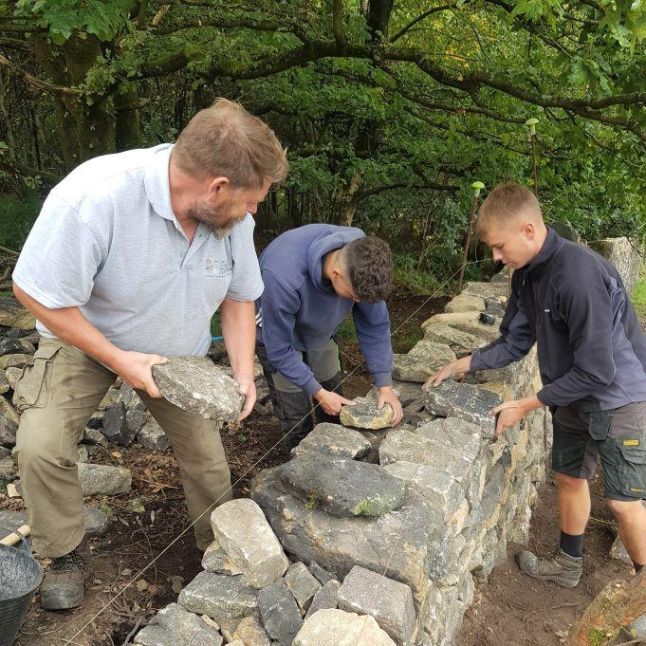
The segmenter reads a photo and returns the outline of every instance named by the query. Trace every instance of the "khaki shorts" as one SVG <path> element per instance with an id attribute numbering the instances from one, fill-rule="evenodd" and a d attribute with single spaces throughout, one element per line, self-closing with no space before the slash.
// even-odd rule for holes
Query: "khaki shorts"
<path id="1" fill-rule="evenodd" d="M 621 501 L 631 501 L 646 498 L 646 402 L 636 402 L 613 410 L 585 413 L 569 407 L 558 407 L 553 415 L 554 436 L 552 466 L 555 471 L 576 478 L 590 479 L 595 473 L 597 462 L 601 460 L 604 476 L 604 489 L 606 498 Z"/>

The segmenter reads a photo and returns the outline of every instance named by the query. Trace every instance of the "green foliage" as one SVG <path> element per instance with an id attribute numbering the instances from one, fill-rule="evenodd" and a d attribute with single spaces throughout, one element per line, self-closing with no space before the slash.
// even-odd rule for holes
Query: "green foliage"
<path id="1" fill-rule="evenodd" d="M 42 206 L 42 199 L 34 193 L 30 193 L 22 197 L 17 197 L 5 194 L 0 195 L 0 245 L 16 250 L 20 249 L 30 230 Z"/>
<path id="2" fill-rule="evenodd" d="M 635 286 L 631 298 L 634 306 L 639 317 L 643 324 L 646 323 L 646 269 L 644 269 L 640 279 Z"/>

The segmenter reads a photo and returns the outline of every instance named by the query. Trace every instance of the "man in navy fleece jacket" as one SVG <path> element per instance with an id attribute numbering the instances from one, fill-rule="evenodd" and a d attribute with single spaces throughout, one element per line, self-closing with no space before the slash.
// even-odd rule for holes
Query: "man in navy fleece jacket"
<path id="1" fill-rule="evenodd" d="M 390 322 L 384 299 L 389 294 L 392 276 L 392 260 L 389 247 L 383 240 L 365 236 L 361 229 L 323 224 L 311 224 L 286 232 L 272 241 L 261 255 L 260 264 L 265 290 L 257 305 L 258 317 L 257 352 L 270 386 L 284 434 L 289 432 L 289 445 L 294 447 L 311 431 L 313 424 L 310 413 L 313 398 L 318 402 L 317 417 L 323 421 L 335 419 L 344 404 L 352 404 L 340 394 L 341 374 L 338 348 L 333 337 L 345 317 L 352 312 L 360 347 L 379 393 L 378 405 L 391 404 L 395 414 L 393 425 L 399 424 L 403 415 L 401 405 L 392 387 L 391 373 L 393 356 L 390 337 Z"/>
<path id="2" fill-rule="evenodd" d="M 619 534 L 638 572 L 646 563 L 646 509 L 641 501 L 646 497 L 646 340 L 617 270 L 605 259 L 585 247 L 563 239 L 544 224 L 539 203 L 532 193 L 520 185 L 506 184 L 495 188 L 480 207 L 477 224 L 480 237 L 491 247 L 494 260 L 500 260 L 514 269 L 511 294 L 501 326 L 501 338 L 468 356 L 447 365 L 430 378 L 425 386 L 438 385 L 442 380 L 471 371 L 500 368 L 524 357 L 536 342 L 543 388 L 534 395 L 515 401 L 505 402 L 490 412 L 498 414 L 497 435 L 518 422 L 530 411 L 547 405 L 552 411 L 554 434 L 552 466 L 556 474 L 561 542 L 552 557 L 540 558 L 525 550 L 516 557 L 523 573 L 570 588 L 578 584 L 582 573 L 582 540 L 591 509 L 588 483 L 599 459 L 603 466 L 605 496 L 618 524 Z"/>

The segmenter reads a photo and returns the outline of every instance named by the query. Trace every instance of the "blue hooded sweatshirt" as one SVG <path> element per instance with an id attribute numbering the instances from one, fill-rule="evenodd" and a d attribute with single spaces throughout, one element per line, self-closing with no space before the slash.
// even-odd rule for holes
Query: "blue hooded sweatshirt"
<path id="1" fill-rule="evenodd" d="M 352 311 L 359 344 L 376 387 L 390 385 L 393 358 L 388 311 L 384 302 L 358 303 L 338 295 L 323 275 L 324 261 L 328 253 L 364 236 L 361 229 L 323 224 L 312 224 L 288 231 L 272 241 L 260 256 L 260 266 L 265 289 L 256 306 L 261 312 L 261 324 L 258 330 L 258 338 L 265 346 L 269 360 L 277 371 L 290 381 L 311 395 L 322 388 L 310 369 L 297 353 L 320 348 L 331 339 L 346 316 Z"/>

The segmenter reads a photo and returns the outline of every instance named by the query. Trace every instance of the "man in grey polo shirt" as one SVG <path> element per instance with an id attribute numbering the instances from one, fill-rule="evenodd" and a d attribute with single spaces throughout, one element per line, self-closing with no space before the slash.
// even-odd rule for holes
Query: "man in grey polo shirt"
<path id="1" fill-rule="evenodd" d="M 77 448 L 85 423 L 117 376 L 136 389 L 171 441 L 182 475 L 190 517 L 194 521 L 198 547 L 205 549 L 212 539 L 207 509 L 230 498 L 230 475 L 216 423 L 188 413 L 162 399 L 152 378 L 151 366 L 177 355 L 206 355 L 210 342 L 210 319 L 219 307 L 223 334 L 234 375 L 245 398 L 241 419 L 249 415 L 255 400 L 253 369 L 255 337 L 254 301 L 263 288 L 253 242 L 253 215 L 272 184 L 286 177 L 286 155 L 270 128 L 235 103 L 221 99 L 195 116 L 180 135 L 176 144 L 99 157 L 82 164 L 51 191 L 25 244 L 13 275 L 15 295 L 36 316 L 42 339 L 33 361 L 17 384 L 15 402 L 22 414 L 16 445 L 24 496 L 29 512 L 34 547 L 41 557 L 53 558 L 41 589 L 41 604 L 49 610 L 76 607 L 83 601 L 89 554 L 84 535 L 82 496 L 77 473 Z"/>

